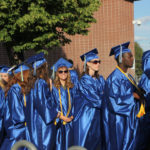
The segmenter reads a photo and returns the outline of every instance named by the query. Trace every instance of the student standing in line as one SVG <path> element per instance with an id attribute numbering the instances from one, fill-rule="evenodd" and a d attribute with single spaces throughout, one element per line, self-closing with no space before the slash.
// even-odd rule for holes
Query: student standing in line
<path id="1" fill-rule="evenodd" d="M 75 143 L 73 144 L 78 145 L 86 148 L 89 150 L 96 150 L 98 147 L 102 149 L 102 139 L 101 112 L 101 105 L 103 100 L 104 92 L 105 81 L 103 77 L 98 73 L 100 64 L 100 60 L 98 56 L 98 52 L 96 48 L 80 56 L 82 61 L 84 61 L 84 70 L 83 75 L 80 80 L 78 86 L 77 92 L 77 96 L 75 100 L 75 114 L 76 114 L 74 122 L 74 139 Z"/>
<path id="2" fill-rule="evenodd" d="M 130 42 L 127 42 L 120 45 L 116 46 L 111 49 L 110 56 L 114 55 L 118 65 L 116 69 L 110 74 L 106 81 L 105 91 L 108 113 L 107 119 L 108 121 L 108 126 L 106 127 L 107 131 L 105 132 L 109 139 L 110 140 L 105 142 L 107 143 L 106 148 L 108 150 L 134 150 L 135 148 L 136 142 L 136 138 L 138 126 L 138 117 L 140 117 L 145 113 L 144 111 L 144 107 L 141 107 L 140 112 L 139 109 L 139 101 L 140 97 L 138 92 L 134 92 L 138 90 L 138 88 L 132 76 L 128 73 L 128 69 L 132 67 L 133 65 L 133 61 L 134 59 L 131 51 L 128 47 Z"/>
<path id="3" fill-rule="evenodd" d="M 8 84 L 8 83 L 12 76 L 12 73 L 7 71 L 11 68 L 7 66 L 0 66 L 1 70 L 0 71 L 1 80 L 0 78 L 1 89 L 2 88 L 4 92 L 8 89 L 6 89 Z"/>
<path id="4" fill-rule="evenodd" d="M 6 92 L 6 99 L 4 111 L 4 126 L 6 134 L 4 138 L 4 140 L 0 148 L 2 150 L 10 150 L 12 147 L 17 141 L 26 139 L 26 131 L 25 122 L 25 118 L 23 110 L 24 104 L 25 106 L 23 95 L 27 81 L 29 70 L 30 69 L 26 66 L 22 64 L 18 66 L 17 67 L 14 71 L 14 75 L 12 79 L 9 81 L 8 86 L 9 87 Z"/>
<path id="5" fill-rule="evenodd" d="M 142 61 L 142 65 L 143 73 L 139 82 L 139 87 L 143 89 L 145 92 L 146 101 L 145 102 L 145 106 L 146 114 L 140 119 L 139 128 L 140 128 L 138 136 L 137 146 L 136 150 L 146 150 L 150 149 L 150 145 L 149 141 L 150 137 L 150 50 L 143 52 Z"/>
<path id="6" fill-rule="evenodd" d="M 57 104 L 59 112 L 61 113 L 61 117 L 63 115 L 69 118 L 70 120 L 70 122 L 63 121 L 59 119 L 57 119 L 55 120 L 55 124 L 57 129 L 56 144 L 56 150 L 66 150 L 71 146 L 74 144 L 73 141 L 73 130 L 72 121 L 74 113 L 74 86 L 72 82 L 71 83 L 70 73 L 68 69 L 73 65 L 68 62 L 68 61 L 62 58 L 60 58 L 52 67 L 53 73 L 54 83 L 52 89 L 52 91 L 53 97 Z M 55 72 L 56 75 L 54 75 Z"/>
<path id="7" fill-rule="evenodd" d="M 4 127 L 3 122 L 4 124 L 4 108 L 5 100 L 4 91 L 2 90 L 1 83 L 0 84 L 0 147 L 3 140 Z"/>
<path id="8" fill-rule="evenodd" d="M 48 75 L 48 67 L 46 59 L 44 57 L 44 53 L 41 53 L 31 57 L 26 61 L 28 64 L 32 64 L 33 72 L 31 77 L 29 78 L 28 83 L 28 91 L 30 91 L 29 95 L 29 99 L 27 102 L 27 110 L 29 111 L 26 111 L 25 115 L 27 119 L 27 126 L 29 133 L 29 140 L 36 146 L 38 150 L 53 150 L 56 139 L 56 128 L 54 124 L 54 122 L 55 118 L 59 118 L 68 121 L 66 117 L 62 116 L 61 115 L 58 111 L 57 106 L 55 102 L 52 98 L 50 88 L 50 83 Z"/>

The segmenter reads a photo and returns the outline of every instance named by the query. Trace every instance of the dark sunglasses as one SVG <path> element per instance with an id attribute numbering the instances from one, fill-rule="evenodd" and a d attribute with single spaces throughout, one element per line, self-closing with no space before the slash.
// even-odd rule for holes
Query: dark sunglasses
<path id="1" fill-rule="evenodd" d="M 64 73 L 68 73 L 68 70 L 64 70 L 64 71 L 61 70 L 57 72 L 60 74 Z"/>
<path id="2" fill-rule="evenodd" d="M 100 65 L 101 61 L 100 60 L 97 60 L 93 61 L 89 61 L 94 64 L 98 64 L 99 63 Z"/>

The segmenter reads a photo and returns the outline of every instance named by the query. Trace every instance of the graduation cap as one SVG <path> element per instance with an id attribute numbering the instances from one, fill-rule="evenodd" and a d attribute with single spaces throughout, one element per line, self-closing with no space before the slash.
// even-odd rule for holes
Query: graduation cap
<path id="1" fill-rule="evenodd" d="M 64 67 L 71 68 L 72 66 L 72 64 L 70 62 L 63 58 L 60 58 L 51 68 L 52 71 L 53 69 L 52 78 L 53 80 L 55 76 L 55 72 L 59 69 L 57 68 Z"/>
<path id="2" fill-rule="evenodd" d="M 27 64 L 32 64 L 32 66 L 34 69 L 34 75 L 36 75 L 36 69 L 40 67 L 40 66 L 46 62 L 47 62 L 45 58 L 44 57 L 44 53 L 42 52 L 38 54 L 30 57 L 25 61 Z"/>
<path id="3" fill-rule="evenodd" d="M 1 67 L 0 65 L 0 70 L 1 68 L 0 73 L 7 73 L 11 75 L 13 73 L 7 71 L 11 68 L 10 67 L 3 65 Z"/>
<path id="4" fill-rule="evenodd" d="M 150 50 L 148 50 L 144 52 L 142 58 L 142 68 L 144 73 L 150 78 Z"/>
<path id="5" fill-rule="evenodd" d="M 21 72 L 21 81 L 24 81 L 23 76 L 23 71 L 28 70 L 29 70 L 29 67 L 23 64 L 26 62 L 22 62 L 21 64 L 17 65 L 14 66 L 9 69 L 8 72 L 12 72 L 12 70 L 14 74 L 16 74 Z"/>
<path id="6" fill-rule="evenodd" d="M 116 60 L 119 55 L 119 62 L 122 63 L 122 54 L 125 53 L 132 52 L 130 51 L 132 50 L 128 49 L 130 42 L 129 41 L 120 45 L 114 46 L 116 47 L 112 47 L 110 52 L 109 56 L 115 55 L 115 58 Z"/>
<path id="7" fill-rule="evenodd" d="M 86 63 L 94 59 L 98 59 L 99 58 L 97 54 L 98 54 L 98 52 L 97 48 L 95 48 L 86 53 L 80 56 L 81 60 L 84 61 L 84 73 L 86 69 Z"/>

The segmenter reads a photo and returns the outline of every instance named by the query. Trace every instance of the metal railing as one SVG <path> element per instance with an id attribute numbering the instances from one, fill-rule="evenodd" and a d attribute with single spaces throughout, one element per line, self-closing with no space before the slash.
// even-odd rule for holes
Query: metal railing
<path id="1" fill-rule="evenodd" d="M 21 141 L 16 142 L 11 149 L 12 150 L 18 150 L 20 148 L 25 147 L 29 149 L 30 150 L 37 150 L 37 149 L 32 143 L 25 140 L 21 140 Z"/>

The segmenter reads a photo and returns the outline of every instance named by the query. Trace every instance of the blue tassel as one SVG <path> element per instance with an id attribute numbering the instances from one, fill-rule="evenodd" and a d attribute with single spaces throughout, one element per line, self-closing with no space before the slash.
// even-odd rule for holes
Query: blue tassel
<path id="1" fill-rule="evenodd" d="M 23 76 L 22 65 L 21 66 L 21 79 L 22 83 L 24 80 Z"/>
<path id="2" fill-rule="evenodd" d="M 119 59 L 119 63 L 122 63 L 122 46 L 120 44 L 120 52 Z"/>
<path id="3" fill-rule="evenodd" d="M 51 77 L 53 81 L 55 78 L 55 66 L 53 66 L 52 76 Z"/>
<path id="4" fill-rule="evenodd" d="M 84 56 L 84 73 L 86 70 L 86 56 Z"/>
<path id="5" fill-rule="evenodd" d="M 36 76 L 36 62 L 34 62 L 34 70 L 33 75 Z"/>

